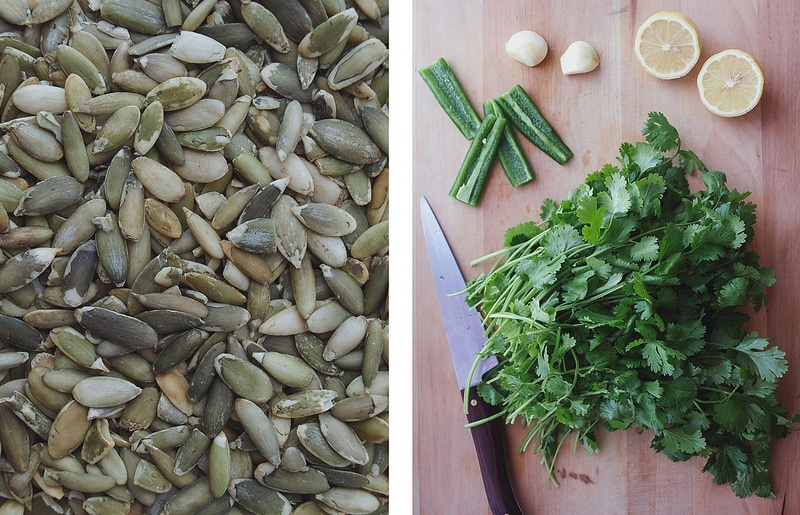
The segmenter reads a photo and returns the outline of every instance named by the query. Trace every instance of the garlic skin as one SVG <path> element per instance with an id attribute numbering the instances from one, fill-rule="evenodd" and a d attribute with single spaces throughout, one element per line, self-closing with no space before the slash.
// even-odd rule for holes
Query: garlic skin
<path id="1" fill-rule="evenodd" d="M 505 49 L 507 54 L 514 59 L 523 64 L 530 67 L 536 66 L 544 60 L 548 52 L 548 46 L 544 38 L 536 32 L 528 30 L 524 30 L 516 33 L 506 42 Z"/>
<path id="2" fill-rule="evenodd" d="M 599 57 L 594 47 L 586 41 L 574 41 L 566 50 L 560 59 L 561 68 L 564 75 L 571 75 L 587 73 L 592 71 L 598 67 L 600 63 Z"/>

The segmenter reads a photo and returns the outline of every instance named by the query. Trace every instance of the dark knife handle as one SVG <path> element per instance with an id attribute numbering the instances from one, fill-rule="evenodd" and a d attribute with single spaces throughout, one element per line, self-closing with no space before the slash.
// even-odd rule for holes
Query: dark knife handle
<path id="1" fill-rule="evenodd" d="M 477 453 L 486 494 L 493 515 L 522 515 L 513 490 L 509 475 L 506 457 L 504 433 L 504 420 L 500 418 L 470 428 Z M 475 391 L 475 387 L 470 387 L 467 418 L 471 422 L 484 419 L 496 413 L 497 409 L 482 400 Z"/>

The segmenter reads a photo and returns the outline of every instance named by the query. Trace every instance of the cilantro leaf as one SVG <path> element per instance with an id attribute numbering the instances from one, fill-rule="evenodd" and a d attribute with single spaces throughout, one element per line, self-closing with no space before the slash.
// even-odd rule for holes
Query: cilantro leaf
<path id="1" fill-rule="evenodd" d="M 699 452 L 705 448 L 706 442 L 699 429 L 681 428 L 664 428 L 660 436 L 660 441 L 669 451 L 694 454 Z"/>
<path id="2" fill-rule="evenodd" d="M 785 352 L 774 346 L 768 347 L 768 339 L 760 337 L 755 333 L 751 333 L 742 340 L 742 342 L 734 348 L 740 352 L 741 363 L 748 369 L 752 371 L 765 381 L 774 381 L 783 376 L 788 369 L 788 364 L 785 358 Z"/>
<path id="3" fill-rule="evenodd" d="M 664 158 L 662 152 L 660 152 L 650 144 L 642 142 L 637 142 L 631 157 L 633 161 L 639 169 L 640 173 L 644 173 L 657 166 L 662 162 Z"/>
<path id="4" fill-rule="evenodd" d="M 654 112 L 650 112 L 642 130 L 642 132 L 645 137 L 646 141 L 656 149 L 662 152 L 680 149 L 680 138 L 677 130 L 668 121 L 662 113 Z"/>
<path id="5" fill-rule="evenodd" d="M 654 372 L 668 376 L 671 376 L 675 371 L 675 367 L 669 360 L 669 354 L 667 349 L 662 342 L 656 341 L 651 341 L 646 343 L 645 343 L 642 349 L 642 354 L 651 370 Z"/>
<path id="6" fill-rule="evenodd" d="M 606 208 L 606 212 L 612 215 L 624 214 L 627 213 L 631 206 L 630 194 L 627 189 L 627 181 L 618 173 L 614 173 L 612 176 L 606 179 L 605 184 L 608 191 L 601 192 L 598 196 L 601 205 Z"/>
<path id="7" fill-rule="evenodd" d="M 541 228 L 533 221 L 527 221 L 521 223 L 506 230 L 504 238 L 504 247 L 512 247 L 528 241 L 541 232 Z"/>
<path id="8" fill-rule="evenodd" d="M 584 242 L 580 234 L 576 228 L 571 225 L 558 225 L 549 230 L 543 243 L 544 250 L 547 255 L 553 257 L 557 257 L 568 252 Z"/>
<path id="9" fill-rule="evenodd" d="M 598 198 L 591 196 L 581 198 L 576 213 L 578 218 L 584 225 L 582 228 L 582 234 L 586 243 L 593 245 L 600 241 L 601 233 L 606 207 L 598 207 Z"/>
<path id="10" fill-rule="evenodd" d="M 645 236 L 631 247 L 631 258 L 635 261 L 653 261 L 658 258 L 659 250 L 658 239 L 654 236 Z"/>

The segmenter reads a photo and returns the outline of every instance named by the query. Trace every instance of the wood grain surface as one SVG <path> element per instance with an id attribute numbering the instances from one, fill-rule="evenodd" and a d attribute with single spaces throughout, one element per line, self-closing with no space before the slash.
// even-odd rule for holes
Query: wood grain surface
<path id="1" fill-rule="evenodd" d="M 476 106 L 520 83 L 574 151 L 574 158 L 561 167 L 521 138 L 537 177 L 532 183 L 513 190 L 497 165 L 493 171 L 478 209 L 453 200 L 447 194 L 468 145 L 417 75 L 413 81 L 414 367 L 414 510 L 421 514 L 489 512 L 447 348 L 419 222 L 418 198 L 425 194 L 436 213 L 466 277 L 475 277 L 482 269 L 468 263 L 500 247 L 505 229 L 524 220 L 539 219 L 539 207 L 545 198 L 561 199 L 590 172 L 615 159 L 620 142 L 641 140 L 641 127 L 649 111 L 662 111 L 681 134 L 683 147 L 694 150 L 710 168 L 726 172 L 730 188 L 752 192 L 751 200 L 758 204 L 755 249 L 761 256 L 761 265 L 775 268 L 778 283 L 767 291 L 769 305 L 753 317 L 750 325 L 785 350 L 791 367 L 779 386 L 780 400 L 789 411 L 800 411 L 800 349 L 798 324 L 800 195 L 798 168 L 798 63 L 800 4 L 790 1 L 601 1 L 567 0 L 536 1 L 416 0 L 413 5 L 413 72 L 445 56 Z M 561 486 L 550 485 L 536 454 L 516 452 L 527 429 L 515 425 L 506 429 L 509 465 L 514 489 L 525 513 L 538 514 L 800 514 L 800 441 L 794 433 L 774 446 L 771 470 L 776 499 L 736 498 L 728 486 L 713 485 L 710 474 L 702 474 L 703 459 L 675 463 L 649 449 L 650 434 L 631 431 L 599 434 L 600 454 L 589 457 L 582 449 L 563 453 L 555 467 Z M 709 113 L 700 102 L 696 86 L 697 71 L 708 56 L 727 48 L 738 48 L 756 55 L 765 72 L 766 88 L 759 107 L 741 118 L 725 119 Z M 662 10 L 680 11 L 693 19 L 699 28 L 703 49 L 700 62 L 687 77 L 664 82 L 646 74 L 634 57 L 633 42 L 637 28 L 649 15 Z M 537 30 L 549 43 L 549 55 L 541 65 L 529 69 L 506 56 L 503 44 L 516 30 Z M 576 39 L 589 41 L 600 53 L 601 67 L 588 75 L 562 76 L 559 55 Z"/>

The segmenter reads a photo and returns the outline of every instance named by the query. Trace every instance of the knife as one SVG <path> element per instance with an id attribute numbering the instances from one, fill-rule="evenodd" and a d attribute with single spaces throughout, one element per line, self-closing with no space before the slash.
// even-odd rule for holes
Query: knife
<path id="1" fill-rule="evenodd" d="M 458 265 L 439 224 L 425 196 L 421 200 L 421 216 L 424 235 L 443 321 L 457 380 L 462 394 L 468 396 L 467 421 L 472 422 L 481 420 L 497 413 L 497 409 L 483 401 L 477 394 L 476 387 L 484 373 L 498 363 L 495 356 L 480 361 L 468 385 L 467 380 L 476 355 L 483 347 L 486 339 L 481 319 L 474 308 L 469 308 L 463 296 L 454 294 L 465 290 L 466 285 Z M 504 424 L 501 417 L 470 428 L 477 455 L 490 509 L 494 515 L 522 515 L 509 478 L 504 439 Z"/>

